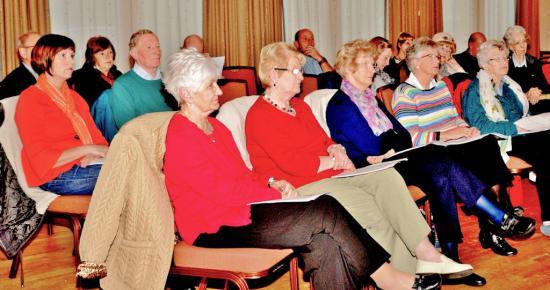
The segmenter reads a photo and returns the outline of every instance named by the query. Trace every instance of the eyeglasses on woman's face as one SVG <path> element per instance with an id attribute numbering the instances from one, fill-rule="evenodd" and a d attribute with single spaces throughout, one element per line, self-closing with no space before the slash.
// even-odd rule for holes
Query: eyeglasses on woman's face
<path id="1" fill-rule="evenodd" d="M 296 76 L 303 74 L 303 69 L 301 68 L 287 69 L 289 68 L 274 68 L 274 70 L 279 71 L 287 71 L 291 73 Z"/>
<path id="2" fill-rule="evenodd" d="M 424 59 L 437 60 L 441 59 L 440 58 L 438 54 L 429 53 L 431 54 L 427 54 L 422 56 L 417 57 L 420 59 Z"/>
<path id="3" fill-rule="evenodd" d="M 496 58 L 492 58 L 488 60 L 491 62 L 500 63 L 504 62 L 508 62 L 509 57 L 498 57 Z"/>

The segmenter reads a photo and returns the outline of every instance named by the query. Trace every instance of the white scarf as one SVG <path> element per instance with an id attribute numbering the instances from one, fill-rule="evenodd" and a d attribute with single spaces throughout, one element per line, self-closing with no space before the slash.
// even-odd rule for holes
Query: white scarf
<path id="1" fill-rule="evenodd" d="M 479 91 L 481 98 L 481 103 L 486 113 L 486 115 L 492 122 L 506 121 L 504 110 L 500 102 L 497 98 L 491 76 L 484 70 L 481 68 L 477 75 L 479 82 Z M 523 118 L 527 115 L 529 107 L 528 101 L 520 86 L 508 76 L 504 75 L 501 81 L 508 85 L 522 105 L 523 109 Z"/>

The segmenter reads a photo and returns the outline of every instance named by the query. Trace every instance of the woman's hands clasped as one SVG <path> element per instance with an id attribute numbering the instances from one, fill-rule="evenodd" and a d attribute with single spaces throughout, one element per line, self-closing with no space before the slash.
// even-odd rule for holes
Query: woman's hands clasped
<path id="1" fill-rule="evenodd" d="M 80 166 L 85 168 L 86 167 L 95 161 L 106 156 L 108 150 L 108 146 L 104 145 L 97 145 L 92 144 L 88 145 L 82 145 L 85 146 L 83 150 L 87 153 L 81 158 L 80 162 Z"/>
<path id="2" fill-rule="evenodd" d="M 280 192 L 281 194 L 281 198 L 284 199 L 294 198 L 299 197 L 299 193 L 298 192 L 294 187 L 294 186 L 285 180 L 273 180 L 275 181 L 271 182 L 270 187 Z"/>
<path id="3" fill-rule="evenodd" d="M 352 161 L 348 157 L 344 147 L 342 145 L 338 144 L 332 144 L 327 150 L 327 151 L 332 159 L 333 160 L 333 164 L 332 169 L 335 170 L 340 170 L 342 169 L 347 171 L 351 171 L 355 170 L 355 167 Z"/>

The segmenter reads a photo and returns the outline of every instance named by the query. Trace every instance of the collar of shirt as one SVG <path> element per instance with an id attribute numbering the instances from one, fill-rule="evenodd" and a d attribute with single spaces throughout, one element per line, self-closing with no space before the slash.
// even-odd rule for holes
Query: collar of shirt
<path id="1" fill-rule="evenodd" d="M 518 68 L 521 67 L 527 67 L 526 56 L 526 54 L 524 57 L 522 62 L 519 61 L 514 53 L 512 53 L 512 61 L 514 65 L 514 67 Z"/>
<path id="2" fill-rule="evenodd" d="M 23 65 L 34 77 L 36 79 L 38 78 L 38 74 L 35 72 L 33 68 L 25 63 L 22 63 Z"/>
<path id="3" fill-rule="evenodd" d="M 411 72 L 408 78 L 405 82 L 418 88 L 424 90 L 429 90 L 433 88 L 437 85 L 437 81 L 434 79 L 432 79 L 427 88 L 424 88 L 420 83 L 414 74 L 414 73 Z"/>
<path id="4" fill-rule="evenodd" d="M 146 80 L 157 80 L 161 78 L 161 76 L 160 69 L 158 69 L 157 67 L 155 76 L 151 76 L 146 70 L 137 63 L 135 63 L 133 69 L 133 70 L 137 75 Z"/>

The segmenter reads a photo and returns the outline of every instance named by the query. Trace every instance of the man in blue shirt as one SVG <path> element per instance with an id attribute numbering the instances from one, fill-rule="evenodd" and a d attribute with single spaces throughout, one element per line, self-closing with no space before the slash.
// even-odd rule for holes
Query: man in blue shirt
<path id="1" fill-rule="evenodd" d="M 315 47 L 315 42 L 313 32 L 306 28 L 304 28 L 297 31 L 295 35 L 295 39 L 294 44 L 297 50 L 304 54 L 306 57 L 306 62 L 303 67 L 304 73 L 309 74 L 318 75 L 324 72 L 334 71 L 333 67 L 329 64 L 325 57 L 320 54 Z"/>

